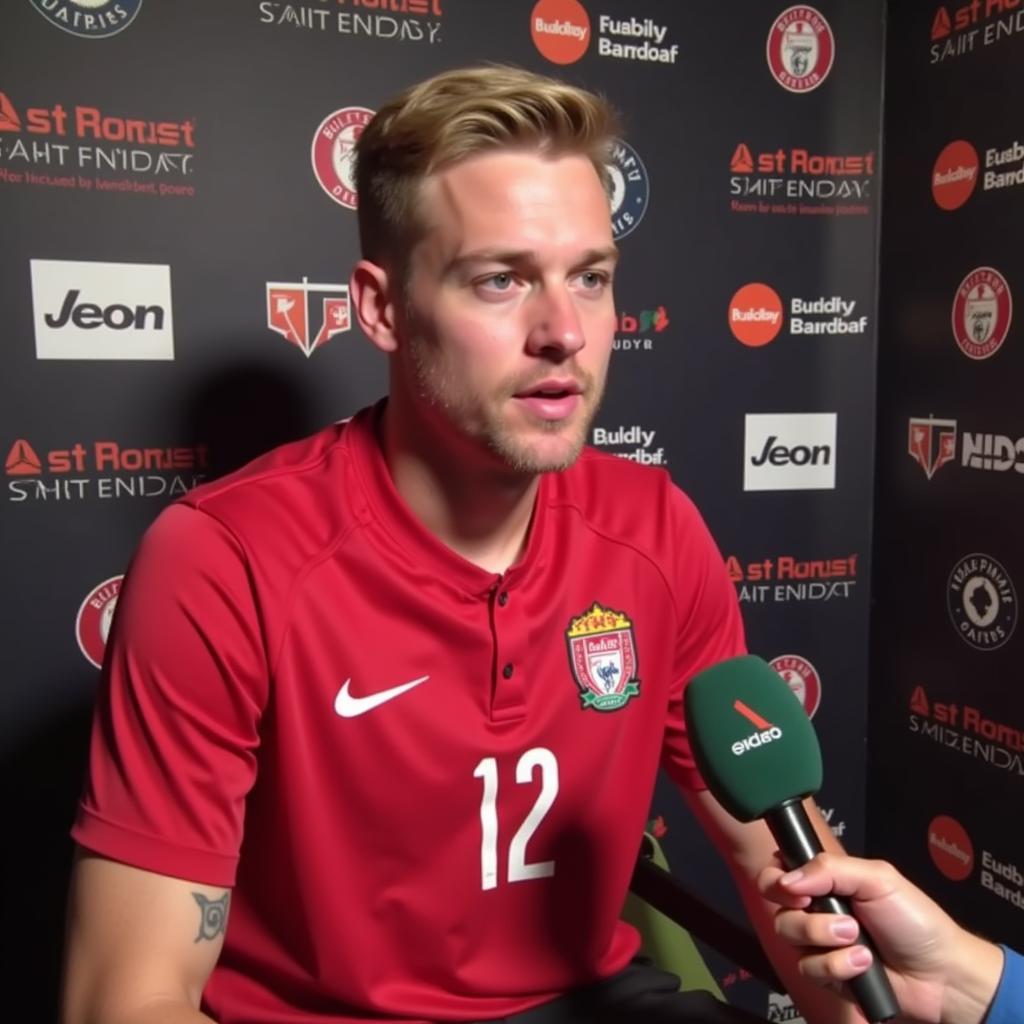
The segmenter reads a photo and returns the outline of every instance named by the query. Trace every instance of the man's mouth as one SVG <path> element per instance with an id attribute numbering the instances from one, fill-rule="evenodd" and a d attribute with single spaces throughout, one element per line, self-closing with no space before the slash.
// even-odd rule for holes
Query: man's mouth
<path id="1" fill-rule="evenodd" d="M 518 392 L 514 397 L 520 402 L 536 417 L 549 421 L 565 419 L 574 412 L 582 400 L 582 388 L 579 383 L 573 380 L 547 380 Z"/>

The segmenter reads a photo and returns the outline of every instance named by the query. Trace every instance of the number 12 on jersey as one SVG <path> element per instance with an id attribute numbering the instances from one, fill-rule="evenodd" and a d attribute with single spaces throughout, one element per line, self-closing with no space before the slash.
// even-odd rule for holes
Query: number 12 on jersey
<path id="1" fill-rule="evenodd" d="M 550 750 L 538 747 L 526 751 L 516 763 L 516 784 L 527 784 L 533 782 L 536 769 L 540 771 L 541 785 L 540 791 L 531 809 L 513 836 L 508 850 L 508 883 L 552 876 L 555 870 L 555 861 L 526 863 L 526 846 L 556 799 L 559 785 L 557 760 Z M 481 885 L 483 890 L 495 889 L 498 883 L 498 853 L 499 829 L 497 808 L 499 784 L 497 759 L 491 756 L 480 760 L 472 775 L 483 780 L 483 792 L 480 806 L 481 836 Z"/>

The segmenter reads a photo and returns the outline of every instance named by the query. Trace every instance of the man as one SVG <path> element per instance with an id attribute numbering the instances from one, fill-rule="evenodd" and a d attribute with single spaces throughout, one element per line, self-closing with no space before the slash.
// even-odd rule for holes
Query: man
<path id="1" fill-rule="evenodd" d="M 689 1020 L 738 1020 L 731 1009 L 654 991 L 664 978 L 631 966 L 637 936 L 618 920 L 660 761 L 674 777 L 728 860 L 781 973 L 800 991 L 794 952 L 777 938 L 754 881 L 775 850 L 766 829 L 734 822 L 706 792 L 694 767 L 682 725 L 681 688 L 700 669 L 743 650 L 742 621 L 720 557 L 696 511 L 664 474 L 582 448 L 604 386 L 615 326 L 612 280 L 617 257 L 602 176 L 614 122 L 607 104 L 588 93 L 514 69 L 488 68 L 440 74 L 381 108 L 356 146 L 362 255 L 350 283 L 361 329 L 390 362 L 389 398 L 342 425 L 276 451 L 164 511 L 144 539 L 122 590 L 108 655 L 85 796 L 73 835 L 85 852 L 75 866 L 67 973 L 66 1024 L 198 1021 L 200 1004 L 220 1024 L 286 1022 L 658 1019 L 632 1000 Z M 804 1011 L 834 1024 L 835 997 L 805 983 Z"/>
<path id="2" fill-rule="evenodd" d="M 852 944 L 859 928 L 852 918 L 804 910 L 813 897 L 833 893 L 849 898 L 859 920 L 877 944 L 901 1007 L 908 1020 L 940 1024 L 1024 1024 L 1024 958 L 1006 947 L 999 947 L 962 929 L 933 901 L 885 862 L 822 854 L 800 870 L 785 873 L 778 867 L 767 867 L 759 879 L 762 891 L 781 906 L 776 919 L 777 932 L 801 951 L 800 971 L 823 984 L 848 980 L 864 972 L 873 958 L 867 947 Z"/>

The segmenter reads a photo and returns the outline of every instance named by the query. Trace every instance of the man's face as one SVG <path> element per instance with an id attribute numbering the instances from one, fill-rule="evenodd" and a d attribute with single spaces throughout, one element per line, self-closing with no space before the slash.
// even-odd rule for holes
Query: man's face
<path id="1" fill-rule="evenodd" d="M 520 473 L 530 474 L 568 467 L 578 456 L 602 393 L 616 325 L 611 280 L 615 259 L 608 200 L 592 164 L 585 156 L 546 158 L 534 152 L 506 151 L 471 157 L 426 179 L 418 201 L 423 234 L 412 252 L 398 366 L 403 394 L 414 405 L 417 421 L 452 447 L 454 458 L 483 459 Z"/>

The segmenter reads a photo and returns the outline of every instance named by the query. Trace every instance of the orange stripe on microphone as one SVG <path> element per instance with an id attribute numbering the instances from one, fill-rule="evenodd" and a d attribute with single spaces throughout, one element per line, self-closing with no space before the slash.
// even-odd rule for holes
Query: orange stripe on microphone
<path id="1" fill-rule="evenodd" d="M 746 705 L 741 700 L 737 699 L 734 702 L 734 709 L 748 719 L 754 726 L 763 731 L 773 727 L 772 723 L 767 721 Z"/>

